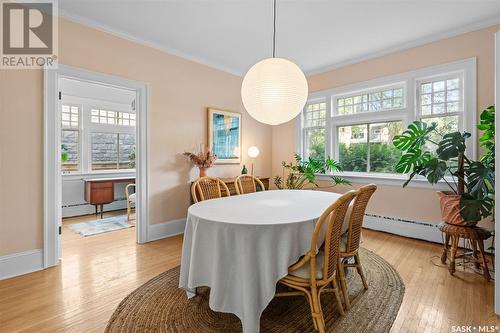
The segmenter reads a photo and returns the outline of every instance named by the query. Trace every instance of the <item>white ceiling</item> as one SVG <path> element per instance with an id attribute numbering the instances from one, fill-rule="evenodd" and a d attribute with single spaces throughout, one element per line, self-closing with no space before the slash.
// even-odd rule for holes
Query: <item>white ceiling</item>
<path id="1" fill-rule="evenodd" d="M 295 62 L 307 73 L 319 72 L 372 57 L 500 23 L 500 0 L 445 0 L 415 0 L 411 1 L 399 0 L 330 1 L 308 0 L 278 0 L 277 27 L 277 56 L 287 58 Z M 272 0 L 134 0 L 59 0 L 60 14 L 74 20 L 166 51 L 205 64 L 240 75 L 244 74 L 255 62 L 271 55 L 272 39 Z"/>

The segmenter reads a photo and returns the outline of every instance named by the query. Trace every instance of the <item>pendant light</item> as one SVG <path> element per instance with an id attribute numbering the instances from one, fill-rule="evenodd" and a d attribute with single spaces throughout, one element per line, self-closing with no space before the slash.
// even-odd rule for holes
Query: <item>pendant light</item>
<path id="1" fill-rule="evenodd" d="M 296 117 L 302 110 L 306 102 L 308 94 L 308 88 L 307 81 L 304 74 L 298 66 L 292 62 L 286 59 L 276 57 L 276 0 L 273 0 L 273 7 L 274 22 L 273 31 L 273 47 L 272 58 L 268 58 L 261 61 L 252 66 L 246 74 L 242 82 L 241 93 L 243 104 L 247 112 L 255 119 L 260 122 L 271 125 L 278 125 L 289 121 Z"/>

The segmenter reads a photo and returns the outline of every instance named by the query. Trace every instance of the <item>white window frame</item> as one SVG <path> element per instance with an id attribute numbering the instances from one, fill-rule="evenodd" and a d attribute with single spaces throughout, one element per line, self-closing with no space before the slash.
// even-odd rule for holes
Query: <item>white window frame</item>
<path id="1" fill-rule="evenodd" d="M 300 126 L 300 145 L 297 151 L 302 158 L 308 158 L 305 145 L 306 141 L 306 134 L 307 130 L 316 129 L 321 129 L 321 126 L 311 126 L 305 127 L 304 125 L 305 121 L 304 112 L 301 112 L 299 116 L 300 116 L 299 120 Z M 327 97 L 327 99 L 322 97 L 315 99 L 308 99 L 307 104 L 306 102 L 305 109 L 308 105 L 313 104 L 322 103 L 326 103 L 326 112 L 325 127 L 328 126 L 327 122 L 329 117 L 328 115 L 331 108 L 331 102 Z M 326 145 L 327 140 L 325 140 L 325 149 L 327 144 Z M 325 129 L 325 136 L 327 131 Z"/>
<path id="2" fill-rule="evenodd" d="M 91 109 L 98 109 L 121 112 L 135 113 L 131 105 L 124 104 L 94 99 L 85 98 L 73 96 L 63 95 L 60 105 L 71 105 L 78 106 L 80 111 L 79 128 L 79 166 L 78 171 L 66 172 L 62 172 L 62 176 L 66 178 L 79 177 L 83 175 L 116 174 L 136 173 L 136 169 L 121 169 L 99 170 L 92 170 L 91 151 L 91 133 L 95 132 L 104 133 L 117 133 L 136 134 L 136 126 L 116 125 L 112 125 L 96 123 L 91 123 Z"/>
<path id="3" fill-rule="evenodd" d="M 338 127 L 358 124 L 377 123 L 392 121 L 402 121 L 405 129 L 413 121 L 420 119 L 418 85 L 420 81 L 436 78 L 445 77 L 455 74 L 461 75 L 463 79 L 463 112 L 459 118 L 459 130 L 471 133 L 466 153 L 469 158 L 476 159 L 477 155 L 477 141 L 476 118 L 477 114 L 476 81 L 476 57 L 454 62 L 425 68 L 357 83 L 316 92 L 310 94 L 306 105 L 323 99 L 327 102 L 327 116 L 325 130 L 325 155 L 338 160 Z M 398 86 L 404 86 L 403 108 L 384 111 L 372 111 L 342 115 L 337 115 L 336 98 L 354 95 L 360 92 L 383 90 Z M 400 186 L 408 175 L 384 173 L 352 172 L 343 172 L 337 174 L 354 182 L 376 182 L 380 184 L 395 185 Z M 297 122 L 297 140 L 296 151 L 303 157 L 305 155 L 303 123 L 304 111 Z M 416 177 L 416 181 L 410 183 L 409 186 L 418 187 L 430 187 L 427 181 L 421 177 Z"/>
<path id="4" fill-rule="evenodd" d="M 82 174 L 82 151 L 83 153 L 82 147 L 82 143 L 83 139 L 82 134 L 83 133 L 82 128 L 82 121 L 83 105 L 79 103 L 72 101 L 65 101 L 60 104 L 61 106 L 61 110 L 59 110 L 62 118 L 62 106 L 65 105 L 72 107 L 73 106 L 78 108 L 78 128 L 73 129 L 69 128 L 63 128 L 61 119 L 61 130 L 74 130 L 78 132 L 78 171 L 60 171 L 64 175 Z"/>

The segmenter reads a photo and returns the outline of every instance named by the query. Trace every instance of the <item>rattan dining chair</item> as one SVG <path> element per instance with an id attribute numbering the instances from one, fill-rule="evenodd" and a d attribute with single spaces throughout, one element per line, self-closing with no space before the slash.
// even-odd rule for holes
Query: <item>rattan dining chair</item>
<path id="1" fill-rule="evenodd" d="M 202 177 L 193 182 L 191 188 L 191 192 L 193 200 L 196 203 L 202 201 L 216 198 L 220 198 L 224 196 L 230 196 L 229 190 L 227 186 L 223 181 L 218 178 L 214 177 Z"/>
<path id="2" fill-rule="evenodd" d="M 343 316 L 344 313 L 338 286 L 336 273 L 338 266 L 340 241 L 341 237 L 341 228 L 348 208 L 350 203 L 356 195 L 356 191 L 349 191 L 338 199 L 325 210 L 318 220 L 313 231 L 310 250 L 296 263 L 289 268 L 288 275 L 278 282 L 296 291 L 291 291 L 277 292 L 275 296 L 296 296 L 300 295 L 305 296 L 310 306 L 314 327 L 317 330 L 321 333 L 325 332 L 325 326 L 320 297 L 322 292 L 333 292 L 336 299 L 339 311 Z M 323 223 L 327 223 L 327 229 L 324 242 L 319 251 L 317 250 L 318 239 Z"/>
<path id="3" fill-rule="evenodd" d="M 361 239 L 361 234 L 364 217 L 367 205 L 371 197 L 378 187 L 372 183 L 361 187 L 356 192 L 356 196 L 353 202 L 352 209 L 349 219 L 349 226 L 347 231 L 342 237 L 340 247 L 339 265 L 338 274 L 346 309 L 350 309 L 350 304 L 348 291 L 345 276 L 345 268 L 355 268 L 360 276 L 365 290 L 369 288 L 365 277 L 363 271 L 359 255 L 359 247 Z M 354 259 L 354 263 L 348 262 L 352 258 Z"/>
<path id="4" fill-rule="evenodd" d="M 234 184 L 236 191 L 237 195 L 243 194 L 257 192 L 257 186 L 261 187 L 260 188 L 260 191 L 265 191 L 265 189 L 264 185 L 260 179 L 254 176 L 250 175 L 240 175 L 235 179 Z"/>

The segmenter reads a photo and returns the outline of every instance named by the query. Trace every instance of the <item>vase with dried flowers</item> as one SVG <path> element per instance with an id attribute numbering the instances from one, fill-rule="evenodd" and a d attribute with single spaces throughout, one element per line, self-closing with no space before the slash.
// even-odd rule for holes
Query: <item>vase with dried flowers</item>
<path id="1" fill-rule="evenodd" d="M 183 155 L 187 156 L 193 164 L 199 168 L 199 177 L 205 177 L 208 168 L 212 167 L 217 157 L 211 150 L 207 148 L 202 146 L 200 152 L 196 153 L 185 152 Z"/>

